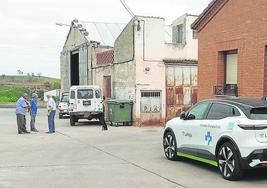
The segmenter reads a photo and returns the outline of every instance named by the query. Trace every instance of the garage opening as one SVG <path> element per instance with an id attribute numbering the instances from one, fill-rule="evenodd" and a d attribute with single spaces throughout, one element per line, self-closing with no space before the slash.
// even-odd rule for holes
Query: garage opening
<path id="1" fill-rule="evenodd" d="M 70 72 L 71 74 L 70 76 L 71 80 L 71 86 L 75 85 L 79 85 L 79 52 L 77 51 L 73 51 L 71 54 L 71 68 L 70 66 L 71 70 Z"/>

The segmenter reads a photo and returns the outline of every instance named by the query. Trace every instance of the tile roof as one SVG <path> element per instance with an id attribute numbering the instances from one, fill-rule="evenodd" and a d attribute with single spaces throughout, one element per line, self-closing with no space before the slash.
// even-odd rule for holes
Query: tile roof
<path id="1" fill-rule="evenodd" d="M 96 54 L 96 63 L 97 65 L 101 65 L 112 64 L 114 60 L 114 50 L 110 50 L 108 51 L 100 52 Z"/>
<path id="2" fill-rule="evenodd" d="M 163 59 L 163 62 L 169 64 L 196 64 L 197 66 L 198 62 L 197 60 L 185 59 Z"/>

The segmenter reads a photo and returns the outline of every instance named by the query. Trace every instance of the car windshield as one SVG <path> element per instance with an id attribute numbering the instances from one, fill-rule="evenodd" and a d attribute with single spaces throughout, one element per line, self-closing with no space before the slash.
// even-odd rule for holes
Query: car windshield
<path id="1" fill-rule="evenodd" d="M 79 89 L 77 93 L 77 98 L 80 99 L 89 99 L 93 98 L 93 90 L 91 89 Z"/>
<path id="2" fill-rule="evenodd" d="M 266 107 L 264 108 L 255 108 L 251 109 L 250 114 L 251 119 L 258 120 L 267 120 L 267 109 Z"/>
<path id="3" fill-rule="evenodd" d="M 69 102 L 69 95 L 63 95 L 61 99 L 61 102 Z"/>

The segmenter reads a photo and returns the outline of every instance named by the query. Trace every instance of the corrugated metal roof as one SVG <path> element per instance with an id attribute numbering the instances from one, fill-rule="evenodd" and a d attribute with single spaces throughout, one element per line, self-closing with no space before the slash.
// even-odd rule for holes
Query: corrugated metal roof
<path id="1" fill-rule="evenodd" d="M 85 30 L 89 33 L 86 37 L 88 41 L 95 41 L 100 42 L 101 45 L 108 46 L 114 46 L 114 43 L 116 39 L 122 31 L 123 29 L 126 25 L 125 23 L 113 23 L 95 22 L 91 22 L 81 21 L 75 24 L 77 27 L 79 23 L 80 24 L 82 25 L 82 28 L 87 29 Z"/>
<path id="2" fill-rule="evenodd" d="M 124 28 L 127 24 L 125 23 L 114 23 L 96 22 L 80 21 L 75 23 L 75 26 L 78 26 L 80 24 L 83 26 L 81 27 L 87 30 L 88 34 L 89 35 L 85 36 L 88 41 L 95 41 L 100 42 L 101 45 L 106 46 L 114 46 L 114 43 L 117 38 L 123 30 Z M 172 43 L 172 30 L 171 26 L 165 26 L 164 31 L 164 38 L 166 43 Z"/>

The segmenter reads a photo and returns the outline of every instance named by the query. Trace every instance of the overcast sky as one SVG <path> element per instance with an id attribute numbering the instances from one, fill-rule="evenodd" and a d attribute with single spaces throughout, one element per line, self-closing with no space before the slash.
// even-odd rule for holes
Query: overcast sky
<path id="1" fill-rule="evenodd" d="M 17 74 L 18 69 L 22 70 L 26 75 L 29 72 L 39 73 L 40 71 L 44 76 L 60 77 L 60 61 L 59 63 L 60 52 L 67 36 L 69 27 L 64 26 L 58 26 L 54 24 L 57 22 L 69 24 L 74 19 L 89 21 L 112 22 L 118 22 L 127 23 L 131 18 L 120 3 L 120 0 L 5 0 L 0 0 L 0 74 Z M 125 0 L 129 6 L 136 15 L 155 16 L 165 17 L 166 24 L 170 24 L 174 19 L 185 13 L 196 14 L 200 14 L 211 0 Z"/>

